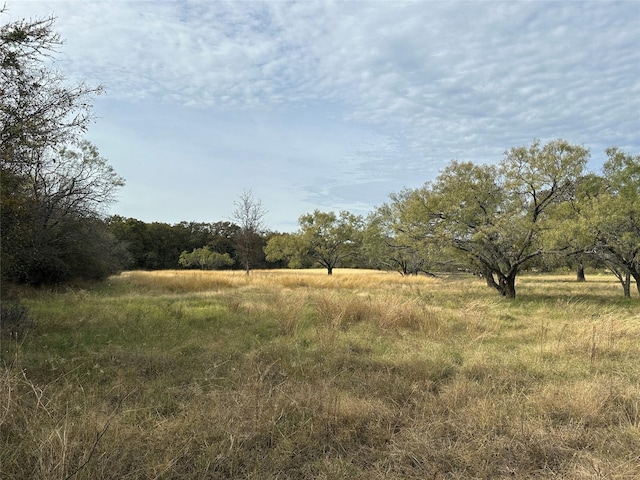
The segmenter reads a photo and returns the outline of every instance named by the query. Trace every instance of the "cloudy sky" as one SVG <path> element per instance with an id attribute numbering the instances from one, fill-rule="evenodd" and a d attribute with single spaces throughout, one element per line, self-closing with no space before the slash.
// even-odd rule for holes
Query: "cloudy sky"
<path id="1" fill-rule="evenodd" d="M 509 147 L 560 138 L 591 148 L 591 168 L 597 171 L 604 160 L 604 148 L 616 145 L 633 154 L 640 153 L 640 2 L 579 1 L 483 2 L 385 1 L 295 2 L 273 1 L 55 1 L 7 0 L 8 12 L 1 20 L 57 16 L 56 28 L 66 42 L 55 59 L 70 80 L 104 85 L 106 93 L 95 100 L 96 121 L 87 135 L 127 182 L 111 212 L 149 222 L 213 221 L 230 220 L 235 202 L 244 190 L 250 190 L 268 212 L 266 221 L 271 230 L 295 231 L 298 217 L 315 209 L 366 214 L 404 187 L 417 187 L 434 178 L 451 159 L 496 163 Z"/>

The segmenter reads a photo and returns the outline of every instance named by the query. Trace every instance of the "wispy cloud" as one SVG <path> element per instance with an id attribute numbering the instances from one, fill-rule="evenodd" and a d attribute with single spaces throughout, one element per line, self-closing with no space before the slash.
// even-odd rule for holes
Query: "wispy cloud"
<path id="1" fill-rule="evenodd" d="M 265 196 L 288 205 L 269 208 L 275 218 L 294 217 L 312 208 L 356 208 L 362 213 L 405 185 L 415 186 L 433 177 L 452 158 L 495 162 L 509 146 L 560 137 L 591 147 L 596 158 L 606 146 L 616 145 L 637 152 L 640 148 L 640 2 L 210 2 L 200 1 L 116 2 L 9 2 L 11 16 L 57 14 L 57 25 L 67 42 L 62 54 L 62 69 L 70 75 L 105 84 L 109 95 L 97 105 L 103 117 L 95 128 L 111 161 L 125 165 L 125 145 L 144 145 L 155 154 L 137 161 L 172 172 L 173 183 L 158 189 L 176 191 L 175 205 L 186 195 L 194 205 L 203 188 L 180 184 L 174 156 L 187 153 L 195 170 L 209 168 L 228 175 L 224 180 L 208 179 L 224 195 L 237 195 L 247 184 L 260 185 Z M 131 168 L 128 188 L 165 180 L 149 172 L 144 180 Z M 196 206 L 180 218 L 205 215 Z"/>

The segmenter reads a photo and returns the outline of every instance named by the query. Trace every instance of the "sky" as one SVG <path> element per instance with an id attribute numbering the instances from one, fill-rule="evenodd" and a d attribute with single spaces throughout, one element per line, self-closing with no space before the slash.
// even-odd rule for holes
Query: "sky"
<path id="1" fill-rule="evenodd" d="M 264 222 L 271 231 L 295 231 L 299 216 L 316 210 L 368 214 L 404 188 L 416 188 L 433 179 L 452 160 L 497 163 L 509 148 L 560 138 L 591 149 L 590 169 L 597 172 L 606 158 L 603 150 L 614 145 L 632 154 L 640 154 L 640 1 L 322 1 L 85 1 L 9 0 L 1 21 L 56 16 L 55 28 L 65 42 L 53 60 L 71 84 L 83 81 L 104 87 L 106 93 L 94 99 L 95 119 L 86 135 L 126 182 L 109 212 L 147 222 L 228 221 L 241 194 L 249 190 L 266 213 Z"/>

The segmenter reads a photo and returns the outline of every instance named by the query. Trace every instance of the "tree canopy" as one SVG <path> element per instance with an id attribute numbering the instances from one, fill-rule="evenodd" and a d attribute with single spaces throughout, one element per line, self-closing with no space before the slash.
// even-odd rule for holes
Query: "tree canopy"
<path id="1" fill-rule="evenodd" d="M 360 249 L 363 224 L 362 218 L 345 211 L 337 215 L 333 212 L 322 212 L 316 209 L 313 213 L 302 215 L 299 219 L 299 230 L 294 234 L 288 234 L 272 237 L 265 248 L 268 261 L 275 261 L 288 258 L 291 266 L 299 265 L 310 259 L 327 269 L 329 275 L 333 274 L 333 269 L 346 259 L 357 255 Z"/>
<path id="2" fill-rule="evenodd" d="M 510 148 L 496 164 L 451 161 L 432 182 L 394 194 L 366 218 L 343 211 L 339 213 L 316 211 L 300 216 L 296 233 L 267 233 L 263 222 L 266 212 L 250 190 L 245 190 L 234 203 L 232 222 L 164 224 L 114 216 L 105 219 L 106 211 L 124 182 L 94 145 L 82 138 L 92 120 L 92 100 L 103 87 L 69 83 L 50 63 L 63 43 L 54 30 L 55 18 L 11 21 L 0 27 L 0 177 L 1 279 L 36 284 L 60 282 L 78 277 L 101 278 L 121 268 L 244 268 L 247 273 L 255 266 L 281 265 L 285 260 L 290 267 L 324 266 L 330 276 L 337 266 L 362 266 L 398 270 L 402 275 L 460 269 L 480 275 L 504 297 L 516 297 L 516 277 L 524 269 L 558 258 L 575 258 L 580 265 L 589 260 L 607 268 L 617 277 L 628 297 L 632 278 L 640 295 L 640 157 L 613 147 L 606 150 L 607 159 L 599 173 L 585 171 L 590 151 L 561 139 Z"/>
<path id="3" fill-rule="evenodd" d="M 62 43 L 58 35 L 53 30 L 54 18 L 6 23 L 0 27 L 0 222 L 2 226 L 2 279 L 37 284 L 58 282 L 77 277 L 99 278 L 118 269 L 120 255 L 117 245 L 101 220 L 104 207 L 114 200 L 116 190 L 124 184 L 123 180 L 99 154 L 97 148 L 82 138 L 91 120 L 91 98 L 101 92 L 101 87 L 91 87 L 84 84 L 68 85 L 64 76 L 45 63 Z"/>
<path id="4" fill-rule="evenodd" d="M 630 155 L 617 148 L 610 148 L 606 151 L 608 158 L 603 167 L 602 177 L 597 177 L 592 181 L 596 188 L 591 190 L 590 195 L 585 193 L 580 200 L 583 205 L 581 217 L 576 220 L 584 222 L 587 234 L 584 249 L 605 263 L 621 282 L 625 296 L 630 296 L 630 278 L 635 280 L 638 292 L 640 295 L 640 155 Z"/>
<path id="5" fill-rule="evenodd" d="M 395 237 L 405 245 L 410 238 L 416 246 L 426 243 L 437 246 L 438 250 L 454 258 L 468 269 L 484 277 L 488 284 L 504 296 L 513 298 L 516 294 L 515 281 L 518 274 L 531 260 L 545 252 L 542 238 L 547 227 L 549 211 L 572 195 L 577 180 L 582 174 L 589 156 L 588 149 L 558 139 L 542 146 L 536 139 L 530 146 L 515 147 L 506 152 L 502 160 L 497 165 L 489 165 L 452 161 L 433 182 L 426 183 L 422 188 L 405 192 L 380 210 L 382 215 L 393 218 Z"/>

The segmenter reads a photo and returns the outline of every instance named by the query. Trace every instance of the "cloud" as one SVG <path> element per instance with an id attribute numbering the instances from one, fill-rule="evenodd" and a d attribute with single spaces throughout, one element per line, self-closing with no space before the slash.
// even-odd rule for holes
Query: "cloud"
<path id="1" fill-rule="evenodd" d="M 451 159 L 496 162 L 508 147 L 561 137 L 592 148 L 595 165 L 602 158 L 604 148 L 614 145 L 633 152 L 640 151 L 640 3 L 634 2 L 220 2 L 190 1 L 54 2 L 9 2 L 11 16 L 58 15 L 57 27 L 67 42 L 60 55 L 61 69 L 72 77 L 104 84 L 109 94 L 96 105 L 101 118 L 92 134 L 106 143 L 98 145 L 125 171 L 129 188 L 156 183 L 159 192 L 175 191 L 175 205 L 195 204 L 209 192 L 201 185 L 206 182 L 222 199 L 251 185 L 273 199 L 272 216 L 295 218 L 313 207 L 367 210 L 404 186 L 416 186 L 434 177 Z M 183 167 L 200 173 L 183 185 L 173 165 L 177 157 Z M 128 151 L 136 152 L 142 167 L 130 167 Z M 154 214 L 151 203 L 144 211 Z"/>

